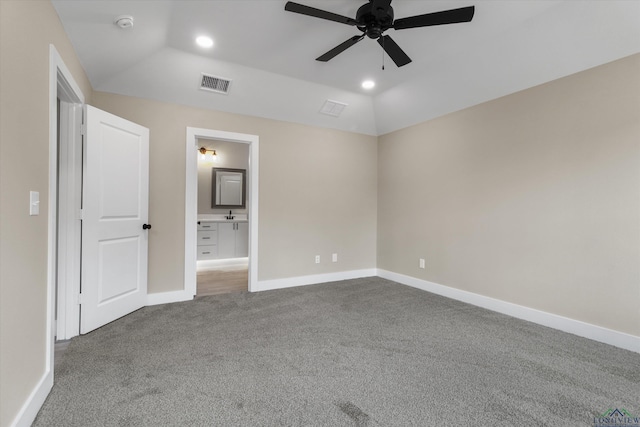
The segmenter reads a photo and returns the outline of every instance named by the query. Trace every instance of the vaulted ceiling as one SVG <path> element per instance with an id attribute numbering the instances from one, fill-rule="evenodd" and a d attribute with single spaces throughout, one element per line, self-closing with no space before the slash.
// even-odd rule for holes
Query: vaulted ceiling
<path id="1" fill-rule="evenodd" d="M 547 1 L 511 0 L 392 0 L 396 19 L 421 14 L 475 5 L 475 17 L 468 23 L 386 31 L 414 61 L 403 67 L 397 68 L 374 40 L 366 39 L 326 63 L 315 61 L 316 57 L 360 32 L 355 27 L 284 11 L 285 0 L 160 0 L 118 1 L 106 0 L 53 0 L 54 5 L 95 90 L 134 96 L 236 113 L 377 135 L 392 131 L 640 52 L 640 2 L 632 0 Z M 365 0 L 299 0 L 299 3 L 353 18 Z M 202 72 L 232 80 L 229 93 L 225 95 L 198 90 Z M 340 117 L 325 116 L 319 112 L 327 98 L 348 104 Z M 194 38 L 202 33 L 214 39 L 214 48 L 204 49 L 195 45 Z M 121 29 L 113 21 L 120 15 L 133 15 L 133 28 Z M 366 79 L 373 79 L 377 86 L 369 91 L 359 85 Z"/>

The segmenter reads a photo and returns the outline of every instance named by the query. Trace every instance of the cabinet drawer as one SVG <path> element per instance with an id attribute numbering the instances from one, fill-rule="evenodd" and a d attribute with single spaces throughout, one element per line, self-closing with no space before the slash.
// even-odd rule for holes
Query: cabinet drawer
<path id="1" fill-rule="evenodd" d="M 197 245 L 217 245 L 217 231 L 213 230 L 215 231 L 198 231 L 197 234 Z"/>
<path id="2" fill-rule="evenodd" d="M 217 250 L 217 246 L 215 245 L 211 245 L 209 246 L 198 246 L 197 249 L 197 259 L 200 260 L 214 259 L 217 258 L 218 251 Z"/>
<path id="3" fill-rule="evenodd" d="M 197 229 L 199 231 L 213 231 L 217 230 L 217 225 L 219 225 L 215 222 L 209 222 L 199 221 Z"/>

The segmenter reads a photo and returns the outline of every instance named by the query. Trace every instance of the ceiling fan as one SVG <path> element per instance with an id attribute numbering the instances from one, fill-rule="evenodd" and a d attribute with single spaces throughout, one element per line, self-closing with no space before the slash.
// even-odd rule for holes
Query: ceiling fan
<path id="1" fill-rule="evenodd" d="M 325 63 L 362 40 L 365 36 L 376 40 L 399 68 L 411 62 L 410 58 L 393 40 L 390 36 L 382 34 L 387 30 L 391 28 L 398 30 L 421 27 L 458 23 L 471 21 L 476 7 L 472 6 L 413 16 L 394 20 L 394 12 L 391 6 L 391 0 L 369 0 L 369 2 L 361 6 L 358 10 L 355 19 L 289 1 L 285 4 L 285 10 L 292 12 L 332 21 L 356 27 L 364 34 L 354 36 L 315 59 Z"/>

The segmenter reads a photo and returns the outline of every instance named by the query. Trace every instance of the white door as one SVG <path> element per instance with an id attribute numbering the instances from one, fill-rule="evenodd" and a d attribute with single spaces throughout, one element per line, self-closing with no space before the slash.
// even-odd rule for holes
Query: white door
<path id="1" fill-rule="evenodd" d="M 84 148 L 83 183 L 81 313 L 80 332 L 84 334 L 140 308 L 146 304 L 147 290 L 148 218 L 148 171 L 149 133 L 148 129 L 90 106 L 86 106 L 85 114 L 86 132 Z"/>

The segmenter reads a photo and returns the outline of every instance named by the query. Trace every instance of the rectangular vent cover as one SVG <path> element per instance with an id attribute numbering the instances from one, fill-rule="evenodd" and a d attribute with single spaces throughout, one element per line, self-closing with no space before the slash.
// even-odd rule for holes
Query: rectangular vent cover
<path id="1" fill-rule="evenodd" d="M 204 90 L 218 93 L 227 94 L 230 88 L 231 80 L 220 77 L 215 76 L 202 73 L 202 77 L 200 87 L 201 90 Z"/>
<path id="2" fill-rule="evenodd" d="M 336 101 L 330 100 L 326 100 L 320 111 L 320 113 L 336 117 L 339 117 L 348 104 L 343 103 Z"/>

